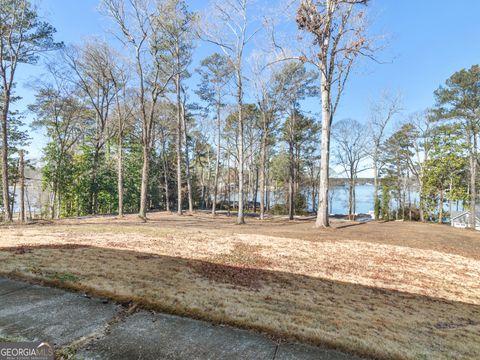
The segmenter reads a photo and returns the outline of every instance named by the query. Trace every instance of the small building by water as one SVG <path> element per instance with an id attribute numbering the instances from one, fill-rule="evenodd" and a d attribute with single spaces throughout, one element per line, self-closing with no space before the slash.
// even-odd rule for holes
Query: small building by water
<path id="1" fill-rule="evenodd" d="M 452 211 L 451 218 L 451 226 L 458 228 L 468 228 L 470 223 L 471 214 L 471 210 L 464 210 L 466 211 L 458 212 Z M 475 222 L 476 220 L 476 230 L 480 230 L 480 211 L 476 211 Z"/>

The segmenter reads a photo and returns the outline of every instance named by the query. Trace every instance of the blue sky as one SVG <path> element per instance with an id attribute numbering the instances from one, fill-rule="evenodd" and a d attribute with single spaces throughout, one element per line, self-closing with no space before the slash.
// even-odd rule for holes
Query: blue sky
<path id="1" fill-rule="evenodd" d="M 433 104 L 433 91 L 453 73 L 458 70 L 480 62 L 480 22 L 478 18 L 480 11 L 480 0 L 458 0 L 454 1 L 432 0 L 372 0 L 369 9 L 372 34 L 385 34 L 388 39 L 386 48 L 378 57 L 387 63 L 379 64 L 369 61 L 362 61 L 351 76 L 346 92 L 336 118 L 354 118 L 362 121 L 366 119 L 371 101 L 376 99 L 384 89 L 402 94 L 405 114 L 426 108 Z M 107 21 L 97 12 L 98 0 L 42 0 L 39 2 L 41 15 L 58 29 L 56 38 L 68 44 L 77 44 L 90 36 L 109 36 L 106 32 L 110 27 Z M 18 79 L 18 94 L 24 98 L 18 105 L 21 109 L 33 101 L 33 93 L 25 84 L 33 80 L 42 73 L 41 65 L 34 67 L 23 68 Z M 41 135 L 32 133 L 33 139 L 30 151 L 31 158 L 38 158 L 44 142 Z M 199 60 L 208 55 L 212 50 L 210 46 L 200 45 L 195 54 L 193 68 L 197 66 Z M 305 103 L 308 111 L 319 112 L 319 103 L 315 98 Z M 193 0 L 189 2 L 195 11 L 207 5 L 207 1 Z M 263 0 L 264 5 L 272 6 L 276 2 Z M 27 114 L 27 124 L 31 119 L 31 115 Z M 189 86 L 194 87 L 195 77 Z"/>

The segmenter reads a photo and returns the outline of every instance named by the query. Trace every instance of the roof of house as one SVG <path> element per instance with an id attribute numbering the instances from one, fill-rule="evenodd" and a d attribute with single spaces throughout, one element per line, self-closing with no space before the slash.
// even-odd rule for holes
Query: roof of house
<path id="1" fill-rule="evenodd" d="M 451 219 L 452 221 L 461 217 L 465 215 L 469 215 L 470 214 L 470 210 L 467 210 L 459 212 L 455 211 L 452 211 L 451 215 Z M 476 218 L 479 222 L 480 220 L 480 209 L 478 210 L 476 210 Z"/>

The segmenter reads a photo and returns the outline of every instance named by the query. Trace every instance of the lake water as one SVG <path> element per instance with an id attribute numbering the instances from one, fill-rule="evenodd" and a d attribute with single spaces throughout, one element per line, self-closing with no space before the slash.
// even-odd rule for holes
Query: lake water
<path id="1" fill-rule="evenodd" d="M 369 212 L 374 210 L 374 185 L 356 185 L 356 213 L 361 213 L 368 214 Z M 332 201 L 330 212 L 332 214 L 348 214 L 348 186 L 338 186 L 330 189 L 330 193 Z M 410 195 L 412 204 L 416 203 L 418 207 L 419 201 L 419 195 L 416 191 L 412 191 Z M 464 209 L 462 203 L 454 201 L 452 204 L 452 210 L 457 211 Z M 450 209 L 450 203 L 446 200 L 443 205 L 444 212 L 448 212 Z M 392 210 L 396 207 L 396 202 L 392 198 L 390 206 Z"/>
<path id="2" fill-rule="evenodd" d="M 348 214 L 348 186 L 336 186 L 329 189 L 330 211 L 331 214 Z M 356 185 L 356 212 L 367 214 L 374 209 L 373 203 L 374 195 L 374 185 Z M 308 211 L 312 211 L 312 203 L 309 188 L 304 194 L 306 197 Z M 270 192 L 270 206 L 274 206 L 276 197 L 275 192 Z M 236 202 L 237 198 L 238 198 L 236 193 L 231 193 L 231 201 Z M 285 201 L 286 193 L 278 194 L 282 198 L 276 201 Z M 257 194 L 257 203 L 260 203 L 260 194 Z M 316 201 L 318 201 L 317 197 Z M 317 208 L 316 204 L 315 208 Z"/>
<path id="3" fill-rule="evenodd" d="M 374 209 L 374 185 L 357 185 L 355 190 L 356 192 L 356 213 L 368 213 Z M 344 186 L 338 186 L 330 189 L 330 197 L 331 201 L 330 208 L 330 213 L 335 214 L 348 214 L 348 187 Z"/>

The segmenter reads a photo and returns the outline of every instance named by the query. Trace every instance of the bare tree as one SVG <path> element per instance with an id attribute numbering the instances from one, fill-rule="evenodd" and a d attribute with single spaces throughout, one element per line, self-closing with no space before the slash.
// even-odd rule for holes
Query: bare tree
<path id="1" fill-rule="evenodd" d="M 68 166 L 68 152 L 76 145 L 78 141 L 83 135 L 82 126 L 83 119 L 87 116 L 87 109 L 84 104 L 80 102 L 76 94 L 78 91 L 77 87 L 69 80 L 71 77 L 68 70 L 54 62 L 49 62 L 47 66 L 49 81 L 37 81 L 34 89 L 36 90 L 35 101 L 29 108 L 36 116 L 30 127 L 34 129 L 44 128 L 51 143 L 50 148 L 53 148 L 51 163 L 52 163 L 51 175 L 48 177 L 46 182 L 52 194 L 52 198 L 50 206 L 52 218 L 59 218 L 62 192 L 62 182 L 63 174 Z"/>
<path id="2" fill-rule="evenodd" d="M 191 176 L 190 165 L 189 139 L 188 134 L 187 119 L 186 110 L 185 112 L 187 100 L 184 95 L 181 105 L 182 112 L 181 114 L 182 124 L 183 140 L 185 148 L 185 163 L 186 169 L 187 187 L 188 197 L 189 213 L 193 213 L 193 197 Z"/>
<path id="3" fill-rule="evenodd" d="M 172 71 L 168 57 L 165 38 L 164 23 L 166 22 L 163 4 L 160 0 L 132 0 L 128 1 L 120 0 L 103 0 L 102 5 L 105 12 L 116 24 L 120 32 L 117 37 L 125 46 L 129 46 L 133 50 L 134 56 L 132 60 L 136 70 L 136 81 L 138 86 L 139 110 L 142 127 L 142 138 L 143 160 L 139 216 L 146 221 L 150 158 L 152 146 L 152 137 L 156 106 L 171 80 L 175 77 L 176 73 Z"/>
<path id="4" fill-rule="evenodd" d="M 360 172 L 367 169 L 361 167 L 362 161 L 368 157 L 367 146 L 368 141 L 367 132 L 367 128 L 356 120 L 350 119 L 345 119 L 337 122 L 333 127 L 332 135 L 334 140 L 335 149 L 334 156 L 338 164 L 342 169 L 344 173 L 348 178 L 348 209 L 348 218 L 353 221 L 356 212 L 355 205 L 356 201 L 355 193 L 356 181 Z"/>
<path id="5" fill-rule="evenodd" d="M 232 69 L 229 65 L 228 59 L 220 54 L 215 53 L 201 61 L 201 67 L 197 70 L 202 78 L 201 83 L 197 92 L 201 99 L 207 103 L 207 108 L 214 108 L 216 119 L 216 158 L 213 190 L 212 215 L 216 215 L 216 210 L 218 191 L 219 176 L 221 153 L 222 121 L 221 111 L 224 106 L 225 88 L 231 79 Z"/>
<path id="6" fill-rule="evenodd" d="M 411 172 L 415 177 L 418 183 L 419 188 L 418 190 L 420 203 L 419 205 L 420 221 L 425 222 L 425 202 L 423 189 L 424 185 L 424 177 L 428 159 L 429 161 L 432 144 L 432 135 L 433 125 L 429 118 L 429 110 L 425 111 L 420 111 L 411 114 L 408 119 L 408 123 L 412 125 L 411 136 L 411 143 L 414 150 L 414 157 L 408 157 L 408 164 Z"/>
<path id="7" fill-rule="evenodd" d="M 381 165 L 380 160 L 380 149 L 384 140 L 387 127 L 395 116 L 401 111 L 401 100 L 400 95 L 393 96 L 386 92 L 384 92 L 378 101 L 372 104 L 368 124 L 370 137 L 372 145 L 371 156 L 372 157 L 374 181 L 374 200 L 375 218 L 378 219 L 379 217 L 378 211 L 379 207 L 379 174 Z"/>
<path id="8" fill-rule="evenodd" d="M 262 77 L 258 77 L 261 82 L 259 84 L 259 98 L 258 102 L 261 113 L 261 118 L 260 122 L 261 130 L 260 157 L 260 171 L 259 175 L 260 177 L 259 181 L 260 195 L 260 215 L 259 213 L 260 220 L 264 220 L 265 216 L 265 202 L 266 180 L 266 171 L 268 155 L 268 149 L 271 139 L 272 131 L 275 125 L 276 115 L 276 109 L 277 103 L 272 93 L 265 82 L 260 80 Z"/>
<path id="9" fill-rule="evenodd" d="M 20 220 L 21 224 L 26 222 L 25 201 L 25 166 L 24 151 L 20 149 L 19 154 L 19 167 L 20 189 Z"/>
<path id="10" fill-rule="evenodd" d="M 40 21 L 37 11 L 28 0 L 1 0 L 0 5 L 0 86 L 1 136 L 2 190 L 4 214 L 4 221 L 9 222 L 13 219 L 10 208 L 9 179 L 9 167 L 8 163 L 9 149 L 9 120 L 11 103 L 15 100 L 14 91 L 16 76 L 19 64 L 36 64 L 40 53 L 60 48 L 62 44 L 53 42 L 54 28 L 47 23 Z"/>
<path id="11" fill-rule="evenodd" d="M 176 106 L 168 101 L 158 103 L 160 109 L 155 130 L 157 134 L 156 138 L 159 143 L 159 149 L 160 153 L 159 160 L 162 166 L 160 166 L 163 170 L 163 183 L 165 195 L 165 210 L 170 213 L 170 198 L 169 179 L 172 169 L 169 170 L 167 149 L 176 130 L 176 125 L 170 120 L 176 116 Z"/>
<path id="12" fill-rule="evenodd" d="M 116 110 L 114 115 L 116 116 L 117 120 L 116 124 L 117 140 L 117 180 L 118 202 L 118 214 L 121 218 L 124 213 L 123 205 L 124 195 L 124 167 L 123 163 L 124 153 L 123 144 L 125 132 L 130 123 L 133 123 L 135 105 L 130 99 L 131 92 L 128 88 L 128 83 L 130 74 L 127 66 L 117 60 L 116 65 L 112 68 L 110 68 L 110 76 L 112 80 L 114 88 Z"/>
<path id="13" fill-rule="evenodd" d="M 299 151 L 299 142 L 303 139 L 301 120 L 296 118 L 302 115 L 299 113 L 299 101 L 312 96 L 316 95 L 316 85 L 317 76 L 315 72 L 311 71 L 307 71 L 303 64 L 295 62 L 288 62 L 282 67 L 275 82 L 276 91 L 280 93 L 285 107 L 284 109 L 288 114 L 288 118 L 283 129 L 284 139 L 287 142 L 289 149 L 289 219 L 293 221 L 295 209 L 295 193 L 297 185 L 298 169 L 299 164 L 297 160 L 296 152 Z"/>
<path id="14" fill-rule="evenodd" d="M 256 93 L 258 106 L 260 111 L 260 132 L 261 136 L 260 145 L 260 161 L 259 178 L 260 200 L 260 220 L 264 220 L 266 207 L 265 204 L 267 180 L 266 175 L 267 163 L 269 156 L 269 146 L 271 145 L 273 132 L 278 125 L 278 119 L 280 111 L 285 108 L 285 104 L 282 102 L 284 93 L 284 84 L 288 79 L 283 73 L 270 67 L 263 66 L 257 57 L 254 69 L 254 82 Z"/>
<path id="15" fill-rule="evenodd" d="M 234 68 L 234 73 L 236 88 L 236 94 L 238 117 L 238 145 L 237 149 L 238 159 L 238 209 L 237 224 L 244 224 L 244 118 L 243 113 L 244 91 L 244 74 L 243 72 L 245 47 L 260 29 L 250 31 L 250 14 L 249 10 L 252 0 L 214 0 L 200 35 L 202 39 L 219 46 Z"/>
<path id="16" fill-rule="evenodd" d="M 307 38 L 311 46 L 305 46 L 301 52 L 300 60 L 313 64 L 320 73 L 320 88 L 322 108 L 322 127 L 321 146 L 322 150 L 319 192 L 319 203 L 316 223 L 316 227 L 329 227 L 328 204 L 330 145 L 330 136 L 332 121 L 342 95 L 345 89 L 346 82 L 356 59 L 362 55 L 371 56 L 371 42 L 366 39 L 365 13 L 359 6 L 367 4 L 368 0 L 301 0 L 297 13 L 296 20 L 298 27 Z"/>
<path id="17" fill-rule="evenodd" d="M 176 142 L 177 160 L 177 214 L 182 215 L 182 140 L 185 141 L 186 135 L 184 131 L 186 127 L 185 121 L 184 94 L 182 82 L 188 75 L 187 69 L 191 62 L 193 45 L 192 38 L 195 15 L 189 11 L 184 0 L 165 0 L 161 7 L 164 19 L 165 20 L 157 22 L 162 28 L 165 34 L 165 39 L 170 56 L 172 69 L 175 74 L 174 78 L 175 90 L 175 101 L 177 109 L 176 117 L 177 119 L 177 138 Z M 187 182 L 189 205 L 189 212 L 193 212 L 193 204 L 189 169 L 187 169 Z M 186 154 L 186 162 L 189 161 Z"/>
<path id="18" fill-rule="evenodd" d="M 96 40 L 85 43 L 83 47 L 73 47 L 67 48 L 64 52 L 64 58 L 73 71 L 75 76 L 72 79 L 81 90 L 87 102 L 91 107 L 95 115 L 93 141 L 93 159 L 91 173 L 90 198 L 90 205 L 92 214 L 96 214 L 98 209 L 98 188 L 97 179 L 101 153 L 106 143 L 112 136 L 111 130 L 114 128 L 110 123 L 110 116 L 115 103 L 116 91 L 120 90 L 117 85 L 115 79 L 117 78 L 115 61 L 116 55 L 110 47 L 104 42 Z"/>

